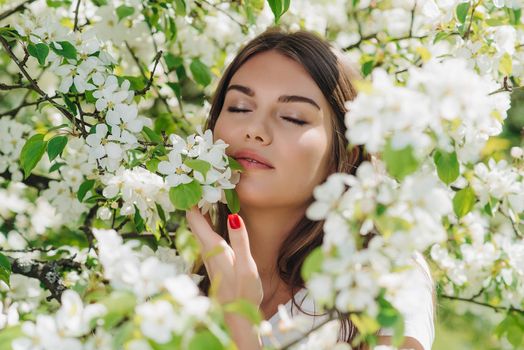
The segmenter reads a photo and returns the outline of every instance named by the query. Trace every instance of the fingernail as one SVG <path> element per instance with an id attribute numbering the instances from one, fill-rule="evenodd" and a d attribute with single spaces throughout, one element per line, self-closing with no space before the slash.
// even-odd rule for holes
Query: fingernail
<path id="1" fill-rule="evenodd" d="M 239 216 L 236 214 L 231 214 L 229 215 L 228 216 L 228 220 L 229 224 L 232 229 L 236 229 L 240 228 L 241 224 L 241 222 Z"/>

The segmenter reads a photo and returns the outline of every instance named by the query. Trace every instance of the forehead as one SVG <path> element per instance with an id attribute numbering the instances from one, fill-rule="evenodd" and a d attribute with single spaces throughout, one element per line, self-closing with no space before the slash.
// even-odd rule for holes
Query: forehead
<path id="1" fill-rule="evenodd" d="M 256 95 L 267 94 L 271 94 L 277 96 L 284 94 L 302 95 L 313 99 L 321 105 L 322 109 L 329 110 L 329 105 L 322 92 L 316 83 L 303 66 L 294 60 L 274 50 L 257 53 L 241 66 L 235 73 L 230 81 L 230 85 L 237 84 L 244 85 L 254 90 Z"/>

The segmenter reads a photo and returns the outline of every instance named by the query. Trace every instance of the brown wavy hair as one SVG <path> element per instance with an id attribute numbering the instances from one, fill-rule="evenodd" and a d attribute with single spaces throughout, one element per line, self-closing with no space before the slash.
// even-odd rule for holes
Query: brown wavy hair
<path id="1" fill-rule="evenodd" d="M 266 51 L 273 50 L 301 64 L 317 84 L 330 106 L 333 129 L 333 139 L 328 176 L 335 172 L 354 174 L 359 165 L 370 158 L 360 145 L 349 149 L 345 135 L 346 129 L 344 121 L 346 112 L 345 101 L 353 100 L 357 93 L 351 82 L 360 76 L 352 67 L 342 60 L 342 56 L 336 53 L 326 41 L 312 33 L 304 31 L 286 33 L 277 28 L 271 28 L 247 43 L 228 66 L 219 82 L 212 100 L 210 114 L 205 127 L 213 131 L 223 106 L 227 89 L 232 78 L 242 65 L 255 55 Z M 279 276 L 286 284 L 292 294 L 305 286 L 300 272 L 305 259 L 314 249 L 322 244 L 324 234 L 323 229 L 324 221 L 310 221 L 305 214 L 291 231 L 281 246 L 278 256 L 277 267 Z M 219 203 L 216 208 L 215 217 L 215 230 L 229 243 L 226 216 L 230 213 L 226 205 Z M 341 321 L 340 339 L 350 343 L 357 334 L 357 330 L 346 314 L 337 313 Z M 210 283 L 205 267 L 201 265 L 197 272 L 204 276 L 199 288 L 207 295 Z M 300 306 L 293 296 L 293 304 L 301 310 Z"/>

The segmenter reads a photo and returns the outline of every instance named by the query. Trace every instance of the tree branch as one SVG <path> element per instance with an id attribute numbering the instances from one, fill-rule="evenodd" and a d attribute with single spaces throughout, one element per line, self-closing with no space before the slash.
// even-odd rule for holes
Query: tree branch
<path id="1" fill-rule="evenodd" d="M 32 174 L 30 174 L 27 178 L 22 181 L 25 184 L 29 186 L 34 187 L 40 190 L 43 190 L 48 188 L 49 186 L 49 182 L 54 180 L 53 179 L 38 175 Z M 11 174 L 7 171 L 3 173 L 0 173 L 0 177 L 2 177 L 8 180 L 11 180 Z"/>
<path id="2" fill-rule="evenodd" d="M 1 14 L 0 15 L 0 21 L 4 19 L 17 12 L 24 10 L 26 7 L 26 6 L 35 1 L 36 0 L 26 0 L 26 1 L 22 3 L 16 7 Z"/>
<path id="3" fill-rule="evenodd" d="M 75 9 L 74 26 L 73 31 L 77 31 L 78 29 L 78 21 L 79 9 L 81 1 L 82 0 L 77 0 L 76 9 Z"/>
<path id="4" fill-rule="evenodd" d="M 150 74 L 150 77 L 147 84 L 143 89 L 136 92 L 137 95 L 144 95 L 150 88 L 152 84 L 154 78 L 154 74 L 160 59 L 161 59 L 163 51 L 159 51 L 156 55 L 154 59 L 154 65 L 153 69 Z"/>
<path id="5" fill-rule="evenodd" d="M 19 68 L 21 72 L 29 82 L 32 89 L 42 96 L 44 100 L 49 102 L 56 108 L 68 119 L 76 126 L 78 127 L 76 123 L 76 118 L 67 110 L 62 106 L 55 102 L 39 87 L 37 83 L 29 74 L 24 67 L 23 63 L 21 62 L 11 49 L 8 43 L 4 38 L 0 36 L 0 42 L 11 58 L 12 58 Z"/>
<path id="6" fill-rule="evenodd" d="M 12 273 L 20 274 L 32 278 L 38 279 L 51 293 L 47 300 L 55 299 L 60 303 L 62 294 L 67 288 L 62 283 L 60 275 L 60 270 L 68 269 L 81 270 L 81 264 L 70 259 L 62 259 L 48 262 L 18 259 L 8 257 L 11 263 Z"/>

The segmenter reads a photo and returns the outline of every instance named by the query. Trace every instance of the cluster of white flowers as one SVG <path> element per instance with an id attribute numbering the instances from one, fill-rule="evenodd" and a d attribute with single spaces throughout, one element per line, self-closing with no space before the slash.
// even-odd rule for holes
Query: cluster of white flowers
<path id="1" fill-rule="evenodd" d="M 182 184 L 190 183 L 194 179 L 202 185 L 203 196 L 198 205 L 206 213 L 212 204 L 221 201 L 226 204 L 226 199 L 223 190 L 234 188 L 239 179 L 238 173 L 233 172 L 229 166 L 229 160 L 224 150 L 229 146 L 221 140 L 213 141 L 213 136 L 211 130 L 207 130 L 202 133 L 199 129 L 199 133 L 188 136 L 185 140 L 181 137 L 175 134 L 170 135 L 169 139 L 172 144 L 172 148 L 168 155 L 168 161 L 161 161 L 158 165 L 158 170 L 161 174 L 166 175 L 165 181 L 171 187 L 176 187 Z M 198 166 L 191 167 L 190 160 L 197 160 L 203 162 L 204 166 L 203 169 Z"/>
<path id="2" fill-rule="evenodd" d="M 133 215 L 137 207 L 141 216 L 146 222 L 151 229 L 155 229 L 157 223 L 160 219 L 156 206 L 157 202 L 167 214 L 175 209 L 169 199 L 169 189 L 161 177 L 143 168 L 139 167 L 131 169 L 127 169 L 120 167 L 115 174 L 106 174 L 100 179 L 105 186 L 103 190 L 103 196 L 110 200 L 122 199 L 123 203 L 116 206 L 120 208 L 120 215 Z M 102 219 L 110 219 L 107 215 L 102 215 Z"/>
<path id="3" fill-rule="evenodd" d="M 56 212 L 60 215 L 64 224 L 77 224 L 80 217 L 90 208 L 84 203 L 79 201 L 77 195 L 80 185 L 88 178 L 93 176 L 96 166 L 93 162 L 90 162 L 88 157 L 89 149 L 84 140 L 79 138 L 71 138 L 63 154 L 58 160 L 64 163 L 58 170 L 60 176 L 60 180 L 49 182 L 49 187 L 42 192 L 42 197 L 48 200 L 51 205 L 56 208 Z"/>
<path id="4" fill-rule="evenodd" d="M 382 151 L 388 139 L 394 149 L 401 149 L 410 144 L 421 158 L 437 146 L 451 152 L 454 146 L 461 161 L 474 161 L 478 159 L 482 148 L 489 137 L 500 133 L 502 129 L 502 122 L 506 117 L 506 112 L 510 105 L 508 93 L 490 94 L 499 88 L 497 84 L 467 68 L 464 60 L 455 59 L 442 62 L 430 61 L 421 68 L 412 68 L 409 72 L 410 78 L 406 87 L 396 85 L 384 70 L 376 69 L 373 73 L 373 84 L 370 91 L 362 91 L 355 100 L 347 103 L 346 125 L 348 129 L 346 135 L 349 141 L 354 144 L 363 144 L 371 152 Z"/>
<path id="5" fill-rule="evenodd" d="M 502 200 L 503 209 L 510 214 L 513 221 L 517 221 L 518 215 L 524 212 L 524 172 L 518 172 L 517 168 L 510 166 L 506 160 L 502 160 L 498 162 L 491 158 L 487 164 L 481 163 L 476 164 L 474 168 L 474 176 L 471 180 L 471 184 L 478 198 L 481 205 L 484 205 L 490 201 L 490 198 L 494 198 L 497 202 Z"/>
<path id="6" fill-rule="evenodd" d="M 315 220 L 325 219 L 324 229 L 325 233 L 322 249 L 324 258 L 321 268 L 322 273 L 314 274 L 307 284 L 314 298 L 325 306 L 336 306 L 338 310 L 349 312 L 364 311 L 375 316 L 379 308 L 376 299 L 381 288 L 386 288 L 386 293 L 394 296 L 395 290 L 387 290 L 391 285 L 380 276 L 391 274 L 400 267 L 408 266 L 415 251 L 423 251 L 435 243 L 444 241 L 447 233 L 442 225 L 442 218 L 451 213 L 451 200 L 449 194 L 434 173 L 428 170 L 418 172 L 409 176 L 399 185 L 386 176 L 377 171 L 371 163 L 365 162 L 358 168 L 356 176 L 338 173 L 330 176 L 326 182 L 315 189 L 314 194 L 316 201 L 307 210 L 308 218 Z M 364 236 L 371 232 L 375 234 L 369 241 L 366 248 L 362 248 Z"/>
<path id="7" fill-rule="evenodd" d="M 0 174 L 1 174 L 7 171 L 11 174 L 12 181 L 22 181 L 23 175 L 19 168 L 19 164 L 18 160 L 20 156 L 20 153 L 25 142 L 25 140 L 31 129 L 29 125 L 20 123 L 8 117 L 0 118 L 0 140 L 2 140 L 2 146 L 0 149 Z"/>
<path id="8" fill-rule="evenodd" d="M 136 315 L 143 335 L 160 343 L 165 343 L 171 340 L 173 334 L 182 335 L 196 322 L 206 319 L 211 306 L 210 300 L 206 297 L 199 295 L 199 290 L 197 286 L 200 276 L 188 274 L 190 268 L 174 250 L 161 247 L 154 253 L 148 246 L 142 246 L 138 249 L 139 245 L 138 241 L 129 241 L 124 243 L 122 238 L 113 230 L 95 230 L 94 234 L 99 243 L 99 258 L 104 270 L 104 277 L 110 281 L 111 285 L 115 290 L 132 291 L 139 301 L 136 307 Z M 166 291 L 168 298 L 162 296 Z"/>
<path id="9" fill-rule="evenodd" d="M 55 315 L 37 315 L 35 322 L 27 321 L 22 324 L 22 331 L 24 336 L 13 340 L 12 345 L 13 350 L 41 349 L 46 350 L 66 349 L 79 350 L 83 349 L 81 341 L 77 338 L 87 335 L 92 329 L 91 321 L 104 315 L 106 311 L 105 307 L 100 304 L 94 304 L 84 305 L 79 295 L 74 290 L 66 290 L 62 295 L 61 306 Z"/>

